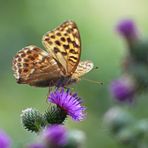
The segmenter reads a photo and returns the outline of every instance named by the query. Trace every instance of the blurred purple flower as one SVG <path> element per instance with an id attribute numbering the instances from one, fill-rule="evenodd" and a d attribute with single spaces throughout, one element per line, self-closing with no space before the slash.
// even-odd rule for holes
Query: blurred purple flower
<path id="1" fill-rule="evenodd" d="M 68 139 L 66 138 L 68 138 L 67 135 L 67 131 L 65 127 L 61 125 L 53 125 L 48 127 L 44 130 L 43 134 L 43 138 L 45 141 L 46 145 L 47 145 L 54 148 L 62 147 L 66 144 Z"/>
<path id="2" fill-rule="evenodd" d="M 117 101 L 122 102 L 132 102 L 134 97 L 135 91 L 135 85 L 133 81 L 133 80 L 128 77 L 122 77 L 119 79 L 117 79 L 111 82 L 110 87 L 110 91 L 112 95 Z"/>
<path id="3" fill-rule="evenodd" d="M 85 114 L 84 112 L 86 108 L 82 106 L 81 105 L 82 101 L 81 100 L 77 95 L 76 93 L 73 93 L 69 90 L 71 89 L 64 90 L 64 88 L 58 89 L 57 89 L 53 92 L 51 92 L 48 98 L 48 101 L 55 104 L 66 112 L 67 115 L 71 116 L 73 120 L 78 121 L 83 120 L 85 118 Z"/>
<path id="4" fill-rule="evenodd" d="M 30 144 L 30 145 L 26 147 L 28 148 L 44 148 L 46 147 L 41 144 L 35 143 L 34 144 Z"/>
<path id="5" fill-rule="evenodd" d="M 123 20 L 118 23 L 117 27 L 117 31 L 124 37 L 128 40 L 130 39 L 131 40 L 132 39 L 133 40 L 137 39 L 138 35 L 137 37 L 137 28 L 133 20 L 127 19 L 125 20 Z"/>
<path id="6" fill-rule="evenodd" d="M 6 133 L 4 131 L 0 130 L 0 148 L 10 148 L 11 142 L 10 137 L 9 139 L 8 135 L 6 135 Z"/>

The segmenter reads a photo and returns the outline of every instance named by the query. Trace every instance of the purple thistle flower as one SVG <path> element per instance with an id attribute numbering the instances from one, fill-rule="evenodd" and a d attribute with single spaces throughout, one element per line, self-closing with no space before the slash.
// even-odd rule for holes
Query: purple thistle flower
<path id="1" fill-rule="evenodd" d="M 10 148 L 11 142 L 10 138 L 8 137 L 4 131 L 0 130 L 0 148 Z"/>
<path id="2" fill-rule="evenodd" d="M 127 19 L 128 20 L 123 20 L 118 23 L 117 27 L 117 31 L 124 37 L 129 41 L 130 39 L 130 41 L 133 40 L 137 40 L 138 36 L 137 33 L 137 29 L 135 23 L 134 24 L 133 20 Z"/>
<path id="3" fill-rule="evenodd" d="M 115 80 L 111 82 L 110 87 L 110 91 L 112 95 L 117 101 L 122 102 L 132 102 L 135 94 L 135 85 L 132 79 L 130 79 L 126 77 L 122 77 L 119 79 Z"/>
<path id="4" fill-rule="evenodd" d="M 73 93 L 69 90 L 71 89 L 64 90 L 64 88 L 59 88 L 57 89 L 53 92 L 51 92 L 48 98 L 48 101 L 55 104 L 63 110 L 64 110 L 67 115 L 71 116 L 73 120 L 78 121 L 84 120 L 85 116 L 84 112 L 86 108 L 82 106 L 81 107 L 82 100 L 78 97 L 76 93 Z"/>
<path id="5" fill-rule="evenodd" d="M 44 145 L 50 146 L 54 148 L 62 147 L 66 144 L 68 139 L 66 138 L 68 138 L 67 135 L 67 131 L 65 127 L 61 125 L 55 125 L 57 124 L 50 126 L 45 129 L 43 133 L 43 139 L 44 139 L 46 144 Z"/>

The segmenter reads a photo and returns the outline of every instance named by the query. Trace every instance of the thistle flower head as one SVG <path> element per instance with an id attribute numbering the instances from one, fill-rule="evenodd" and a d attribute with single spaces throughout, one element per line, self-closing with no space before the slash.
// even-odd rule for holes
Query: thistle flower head
<path id="1" fill-rule="evenodd" d="M 42 127 L 46 126 L 44 124 L 44 119 L 42 115 L 38 110 L 30 108 L 26 108 L 28 109 L 23 110 L 21 116 L 20 114 L 22 122 L 22 123 L 26 130 L 27 129 L 28 131 L 35 132 L 39 132 L 42 128 Z"/>
<path id="2" fill-rule="evenodd" d="M 133 20 L 127 19 L 125 20 L 120 21 L 117 25 L 117 31 L 126 39 L 127 39 L 128 42 L 133 42 L 133 41 L 138 39 L 138 32 L 135 24 Z"/>
<path id="3" fill-rule="evenodd" d="M 116 106 L 111 108 L 104 114 L 104 122 L 105 126 L 109 128 L 110 131 L 114 133 L 114 134 L 119 132 L 122 129 L 129 125 L 133 124 L 135 121 L 134 117 L 133 116 L 132 117 L 130 113 L 123 108 L 121 108 Z"/>
<path id="4" fill-rule="evenodd" d="M 56 148 L 64 146 L 67 142 L 67 131 L 65 127 L 61 125 L 55 125 L 57 124 L 50 126 L 45 129 L 43 133 L 43 138 L 45 141 L 46 145 L 50 145 L 52 147 L 58 147 Z"/>
<path id="5" fill-rule="evenodd" d="M 10 138 L 8 137 L 4 131 L 0 130 L 0 148 L 10 148 L 11 142 Z"/>
<path id="6" fill-rule="evenodd" d="M 117 101 L 122 102 L 132 102 L 135 94 L 135 86 L 133 81 L 131 81 L 133 80 L 126 77 L 122 77 L 119 79 L 115 80 L 111 82 L 110 87 L 110 91 L 112 95 Z"/>
<path id="7" fill-rule="evenodd" d="M 67 115 L 71 116 L 73 120 L 78 121 L 83 120 L 85 116 L 84 112 L 86 108 L 82 106 L 81 105 L 82 101 L 81 100 L 77 95 L 76 93 L 72 93 L 70 90 L 70 89 L 65 90 L 64 88 L 59 88 L 55 90 L 56 91 L 51 92 L 48 98 L 48 101 L 55 104 L 63 110 L 64 110 Z"/>

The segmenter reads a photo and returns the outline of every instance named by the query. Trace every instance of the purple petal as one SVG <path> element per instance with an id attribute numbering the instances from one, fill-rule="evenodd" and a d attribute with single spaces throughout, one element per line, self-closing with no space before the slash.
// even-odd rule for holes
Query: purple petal
<path id="1" fill-rule="evenodd" d="M 63 109 L 67 112 L 67 115 L 70 115 L 74 120 L 78 121 L 84 119 L 84 112 L 86 108 L 81 106 L 82 102 L 82 100 L 78 97 L 77 93 L 72 93 L 68 88 L 65 92 L 64 88 L 60 88 L 62 89 L 59 89 L 51 93 L 48 98 L 48 101 L 53 103 L 57 105 Z"/>
<path id="2" fill-rule="evenodd" d="M 0 148 L 10 148 L 11 142 L 10 138 L 8 137 L 4 131 L 0 130 Z"/>
<path id="3" fill-rule="evenodd" d="M 46 142 L 51 144 L 52 145 L 61 145 L 61 146 L 66 144 L 67 142 L 67 131 L 64 126 L 60 125 L 53 125 L 48 127 L 47 126 L 47 130 L 46 128 L 44 132 L 43 136 L 44 134 L 44 140 L 45 138 Z"/>

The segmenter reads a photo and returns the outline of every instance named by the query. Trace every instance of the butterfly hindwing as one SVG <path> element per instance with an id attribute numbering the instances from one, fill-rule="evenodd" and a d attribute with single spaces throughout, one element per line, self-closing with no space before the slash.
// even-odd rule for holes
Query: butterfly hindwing
<path id="1" fill-rule="evenodd" d="M 60 74 L 60 69 L 57 64 L 57 63 L 50 54 L 39 48 L 33 45 L 29 45 L 31 46 L 28 46 L 19 51 L 13 59 L 13 65 L 12 70 L 13 68 L 15 78 L 16 78 L 18 83 L 22 83 L 36 86 L 40 85 L 41 86 L 49 85 L 49 82 L 60 77 L 61 73 Z"/>
<path id="2" fill-rule="evenodd" d="M 94 66 L 93 62 L 89 61 L 91 60 L 87 60 L 85 61 L 80 61 L 77 67 L 75 72 L 73 73 L 72 78 L 72 79 L 76 79 L 79 78 L 87 73 L 92 70 Z"/>
<path id="3" fill-rule="evenodd" d="M 73 74 L 76 69 L 80 59 L 81 48 L 80 41 L 80 35 L 78 29 L 76 25 L 73 21 L 66 21 L 58 27 L 52 31 L 46 33 L 43 37 L 42 42 L 48 52 L 52 54 L 52 55 L 59 64 L 60 65 L 58 66 L 63 68 L 62 70 L 63 74 L 69 76 Z"/>

